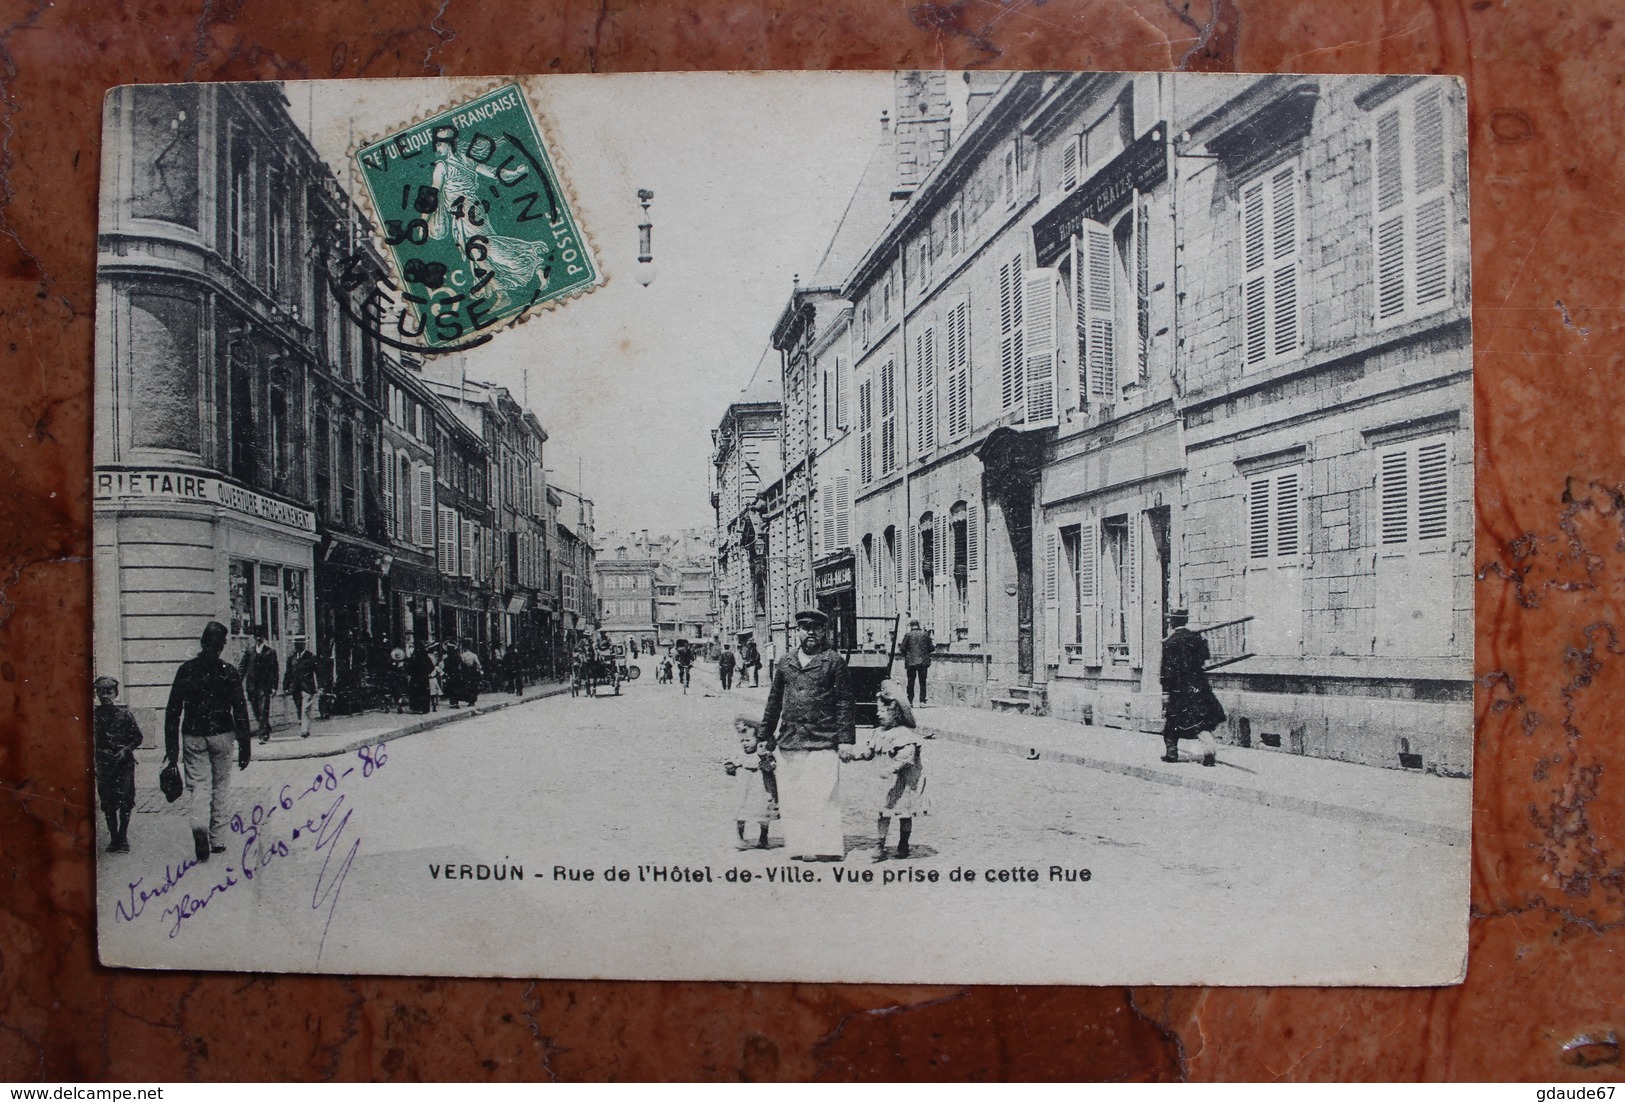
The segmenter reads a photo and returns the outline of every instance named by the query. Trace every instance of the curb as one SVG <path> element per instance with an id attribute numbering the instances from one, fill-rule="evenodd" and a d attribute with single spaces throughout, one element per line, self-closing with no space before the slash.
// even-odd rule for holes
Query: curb
<path id="1" fill-rule="evenodd" d="M 1205 794 L 1380 830 L 1430 842 L 1454 846 L 1469 845 L 1470 832 L 1463 829 L 1428 823 L 1421 823 L 1391 815 L 1293 795 L 1228 784 L 1195 776 L 1186 777 L 1151 767 L 1104 760 L 1064 751 L 1044 750 L 1041 759 L 1090 768 L 1175 787 L 1183 787 Z M 939 738 L 1006 753 L 1023 754 L 1023 747 L 1014 743 L 927 725 Z"/>
<path id="2" fill-rule="evenodd" d="M 255 754 L 255 760 L 268 761 L 288 761 L 330 757 L 351 753 L 363 747 L 375 745 L 431 730 L 453 723 L 567 693 L 569 685 L 562 685 L 515 700 L 451 711 L 373 736 L 354 739 L 340 746 L 301 748 L 301 752 Z"/>

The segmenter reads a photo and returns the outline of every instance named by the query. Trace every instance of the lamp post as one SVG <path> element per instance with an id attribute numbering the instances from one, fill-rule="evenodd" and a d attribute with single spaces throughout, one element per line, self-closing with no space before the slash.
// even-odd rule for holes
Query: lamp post
<path id="1" fill-rule="evenodd" d="M 643 219 L 638 227 L 639 237 L 638 274 L 637 278 L 640 285 L 647 287 L 654 281 L 655 275 L 652 253 L 652 223 L 649 216 L 649 208 L 655 193 L 647 189 L 639 189 L 638 197 L 643 213 Z"/>

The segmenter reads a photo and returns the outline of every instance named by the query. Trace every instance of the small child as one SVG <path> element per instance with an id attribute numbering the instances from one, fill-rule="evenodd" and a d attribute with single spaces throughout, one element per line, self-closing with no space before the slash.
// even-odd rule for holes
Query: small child
<path id="1" fill-rule="evenodd" d="M 130 709 L 116 703 L 120 686 L 116 679 L 104 676 L 94 679 L 93 688 L 97 701 L 93 714 L 94 750 L 97 786 L 103 811 L 111 834 L 108 853 L 129 853 L 128 828 L 135 801 L 135 769 L 134 750 L 143 744 L 143 735 Z"/>
<path id="2" fill-rule="evenodd" d="M 878 811 L 877 823 L 878 843 L 875 861 L 883 861 L 887 858 L 886 845 L 891 817 L 898 819 L 898 842 L 895 853 L 898 858 L 909 857 L 913 817 L 928 813 L 929 805 L 926 795 L 926 779 L 923 773 L 921 736 L 915 729 L 915 719 L 907 702 L 905 690 L 894 680 L 888 679 L 882 683 L 877 698 L 878 727 L 865 756 L 877 760 L 884 781 L 888 786 Z"/>
<path id="3" fill-rule="evenodd" d="M 757 848 L 768 849 L 769 822 L 778 818 L 775 760 L 772 753 L 762 749 L 759 722 L 740 715 L 733 724 L 740 740 L 741 760 L 724 762 L 724 769 L 729 776 L 741 778 L 742 789 L 736 813 L 736 827 L 740 849 L 751 848 L 746 839 L 746 822 L 756 822 L 758 830 Z"/>

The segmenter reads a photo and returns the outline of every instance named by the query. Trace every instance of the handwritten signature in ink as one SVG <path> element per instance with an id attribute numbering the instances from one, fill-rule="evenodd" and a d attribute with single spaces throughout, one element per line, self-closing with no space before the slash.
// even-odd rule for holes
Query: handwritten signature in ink
<path id="1" fill-rule="evenodd" d="M 317 956 L 320 960 L 342 887 L 362 842 L 355 836 L 334 865 L 353 812 L 342 789 L 354 774 L 368 779 L 388 762 L 386 747 L 381 743 L 356 750 L 356 763 L 341 770 L 325 763 L 306 788 L 285 784 L 275 800 L 232 817 L 230 831 L 243 837 L 240 862 L 225 869 L 223 877 L 204 888 L 182 891 L 178 902 L 163 906 L 160 917 L 169 923 L 168 938 L 178 937 L 186 923 L 237 886 L 263 877 L 273 865 L 300 852 L 324 854 L 324 859 L 312 890 L 310 910 L 327 909 Z M 163 882 L 146 887 L 142 877 L 128 883 L 128 896 L 115 905 L 115 921 L 134 922 L 152 901 L 163 899 L 182 885 L 183 879 L 200 866 L 189 858 L 174 866 L 166 866 Z M 300 820 L 301 802 L 310 797 L 333 796 L 326 808 Z M 279 827 L 287 823 L 286 832 L 273 828 L 273 819 Z"/>

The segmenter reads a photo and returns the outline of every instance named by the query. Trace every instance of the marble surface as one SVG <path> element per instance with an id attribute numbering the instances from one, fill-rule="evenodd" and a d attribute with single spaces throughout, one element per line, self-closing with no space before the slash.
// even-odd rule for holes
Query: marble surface
<path id="1" fill-rule="evenodd" d="M 1611 0 L 1546 5 L 1520 0 L 1392 0 L 1380 5 L 1089 0 L 875 4 L 866 0 L 698 0 L 689 4 L 445 2 L 293 5 L 233 0 L 134 0 L 116 5 L 12 1 L 0 19 L 0 445 L 0 869 L 0 1079 L 454 1078 L 459 1079 L 1505 1079 L 1600 1082 L 1619 1078 L 1625 903 L 1625 753 L 1614 726 L 1625 689 L 1625 639 L 1617 626 L 1625 580 L 1625 471 L 1614 387 L 1624 347 L 1623 15 Z M 1432 990 L 956 988 L 604 983 L 145 974 L 101 969 L 93 952 L 91 784 L 86 723 L 90 569 L 88 470 L 98 132 L 102 90 L 129 81 L 793 67 L 972 66 L 1431 72 L 1462 74 L 1470 88 L 1478 454 L 1478 738 L 1471 966 L 1464 986 Z"/>

